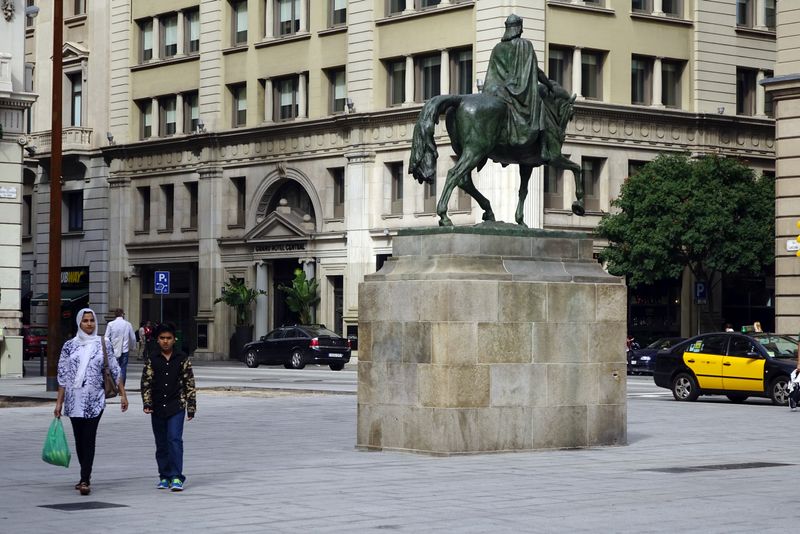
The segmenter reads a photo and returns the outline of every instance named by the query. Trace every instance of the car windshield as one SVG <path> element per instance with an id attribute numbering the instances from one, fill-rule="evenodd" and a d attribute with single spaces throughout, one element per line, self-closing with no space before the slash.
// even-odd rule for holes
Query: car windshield
<path id="1" fill-rule="evenodd" d="M 48 332 L 47 329 L 43 328 L 31 328 L 29 331 L 29 335 L 36 336 L 47 336 Z"/>
<path id="2" fill-rule="evenodd" d="M 677 338 L 661 338 L 648 345 L 647 348 L 652 349 L 663 349 L 668 348 L 672 346 L 683 339 Z"/>
<path id="3" fill-rule="evenodd" d="M 798 346 L 798 342 L 786 336 L 769 335 L 765 336 L 760 336 L 755 339 L 765 348 L 770 356 L 776 358 L 797 358 Z"/>
<path id="4" fill-rule="evenodd" d="M 339 337 L 339 335 L 325 328 L 321 327 L 311 327 L 305 326 L 304 329 L 313 337 L 317 337 L 321 336 L 328 337 Z"/>

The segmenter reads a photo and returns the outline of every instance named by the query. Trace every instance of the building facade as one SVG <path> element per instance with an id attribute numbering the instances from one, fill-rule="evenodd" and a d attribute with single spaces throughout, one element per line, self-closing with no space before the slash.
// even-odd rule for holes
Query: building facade
<path id="1" fill-rule="evenodd" d="M 774 136 L 770 103 L 758 81 L 772 75 L 775 61 L 774 0 L 700 2 L 695 0 L 201 0 L 110 1 L 103 6 L 88 5 L 87 27 L 103 26 L 111 45 L 88 59 L 88 87 L 101 101 L 84 165 L 106 180 L 108 218 L 96 226 L 107 229 L 106 264 L 80 259 L 89 269 L 89 299 L 93 304 L 106 283 L 106 303 L 124 305 L 133 319 L 174 319 L 198 357 L 226 358 L 233 327 L 233 312 L 214 302 L 229 277 L 242 278 L 251 286 L 265 291 L 255 306 L 255 336 L 294 319 L 279 289 L 298 267 L 320 280 L 321 300 L 315 319 L 344 334 L 358 334 L 357 286 L 365 274 L 376 271 L 391 252 L 391 237 L 400 227 L 436 225 L 435 204 L 454 156 L 441 123 L 436 133 L 440 154 L 436 184 L 420 186 L 406 173 L 412 130 L 423 101 L 437 94 L 475 92 L 482 84 L 492 47 L 499 41 L 506 16 L 514 12 L 524 19 L 524 36 L 533 42 L 541 68 L 579 98 L 563 152 L 583 166 L 587 216 L 580 219 L 569 211 L 575 189 L 572 177 L 546 168 L 534 173 L 524 219 L 532 227 L 592 231 L 629 174 L 662 152 L 718 153 L 742 158 L 759 171 L 773 172 Z M 630 324 L 646 332 L 691 333 L 700 322 L 691 303 L 691 279 L 681 281 L 640 294 L 632 292 Z M 490 199 L 499 220 L 513 221 L 519 179 L 515 166 L 488 165 L 474 177 L 477 187 Z M 451 199 L 450 212 L 455 224 L 480 223 L 482 211 L 461 191 Z M 170 271 L 170 294 L 157 296 L 153 281 L 155 271 Z M 104 86 L 93 91 L 94 58 L 106 62 Z M 717 310 L 703 321 L 717 322 L 725 307 L 720 294 Z M 40 171 L 36 173 L 40 192 L 45 184 Z"/>

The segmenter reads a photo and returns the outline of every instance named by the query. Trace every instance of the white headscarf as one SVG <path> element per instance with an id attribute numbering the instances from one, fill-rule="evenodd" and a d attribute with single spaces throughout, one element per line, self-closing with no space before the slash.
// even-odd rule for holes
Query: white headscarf
<path id="1" fill-rule="evenodd" d="M 79 364 L 73 387 L 78 388 L 82 387 L 85 377 L 87 367 L 95 349 L 95 345 L 100 339 L 97 333 L 98 328 L 97 323 L 97 316 L 91 308 L 83 308 L 78 313 L 76 317 L 76 322 L 78 326 L 77 334 L 74 339 L 79 346 Z M 85 333 L 81 328 L 80 324 L 85 313 L 91 313 L 95 319 L 95 328 L 91 334 Z"/>

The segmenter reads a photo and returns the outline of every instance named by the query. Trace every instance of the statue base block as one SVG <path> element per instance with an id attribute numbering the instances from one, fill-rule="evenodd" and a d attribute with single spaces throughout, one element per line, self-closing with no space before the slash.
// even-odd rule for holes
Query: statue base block
<path id="1" fill-rule="evenodd" d="M 368 275 L 359 287 L 359 342 L 357 447 L 372 450 L 398 450 L 439 455 L 616 445 L 626 445 L 626 288 L 622 279 L 607 274 L 592 256 L 592 241 L 584 234 L 521 229 L 496 223 L 491 225 L 404 230 L 393 241 L 393 255 L 379 273 Z"/>

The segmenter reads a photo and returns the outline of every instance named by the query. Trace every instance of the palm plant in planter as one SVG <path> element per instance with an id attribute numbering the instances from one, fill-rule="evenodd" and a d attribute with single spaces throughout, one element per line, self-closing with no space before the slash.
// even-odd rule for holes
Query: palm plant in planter
<path id="1" fill-rule="evenodd" d="M 222 302 L 235 309 L 236 319 L 236 331 L 233 339 L 232 356 L 238 356 L 245 344 L 252 340 L 252 334 L 253 326 L 251 320 L 251 314 L 252 304 L 259 295 L 267 293 L 262 290 L 253 289 L 246 286 L 244 279 L 239 278 L 232 276 L 226 283 L 222 290 L 222 296 L 215 299 L 214 304 Z"/>
<path id="2" fill-rule="evenodd" d="M 313 324 L 313 319 L 312 314 L 314 306 L 320 302 L 320 298 L 318 294 L 318 281 L 315 279 L 307 280 L 304 270 L 297 268 L 294 272 L 295 277 L 292 282 L 292 286 L 278 285 L 279 289 L 287 294 L 286 302 L 290 310 L 298 314 L 300 319 L 301 324 Z"/>

